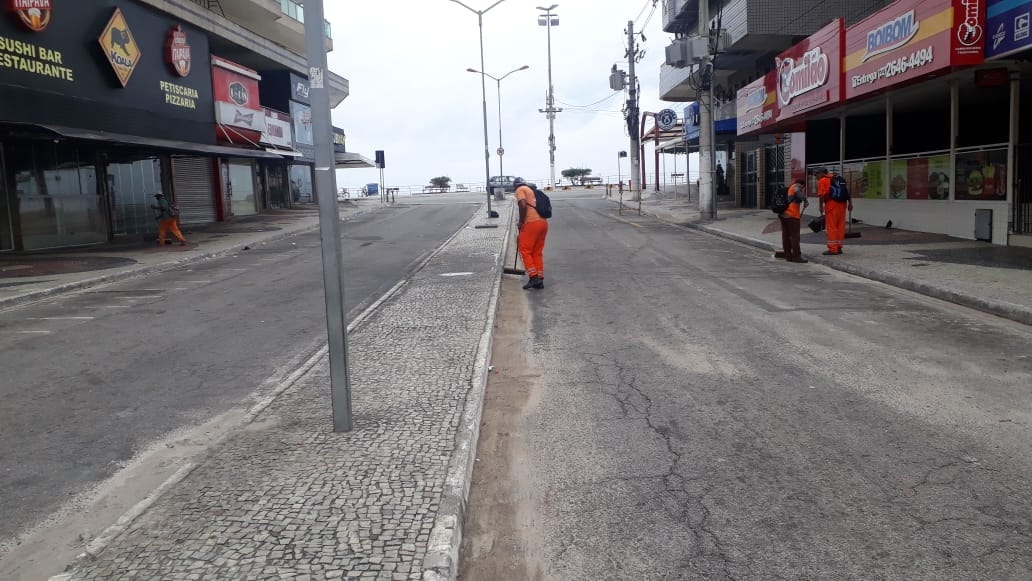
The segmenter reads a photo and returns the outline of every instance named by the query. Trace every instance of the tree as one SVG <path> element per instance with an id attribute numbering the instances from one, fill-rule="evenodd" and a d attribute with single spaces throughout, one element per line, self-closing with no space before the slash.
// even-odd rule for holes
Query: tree
<path id="1" fill-rule="evenodd" d="M 583 179 L 592 173 L 592 170 L 587 168 L 571 168 L 562 171 L 561 175 L 565 178 L 569 179 L 571 183 L 577 183 L 583 186 Z"/>
<path id="2" fill-rule="evenodd" d="M 430 184 L 434 187 L 444 189 L 450 188 L 451 178 L 446 176 L 440 176 L 431 179 Z"/>

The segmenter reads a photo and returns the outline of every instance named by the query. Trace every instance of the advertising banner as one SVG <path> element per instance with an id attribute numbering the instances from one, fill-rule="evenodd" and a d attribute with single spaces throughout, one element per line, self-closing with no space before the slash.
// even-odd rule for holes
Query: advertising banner
<path id="1" fill-rule="evenodd" d="M 202 31 L 133 1 L 67 2 L 32 0 L 2 0 L 0 27 L 0 120 L 58 125 L 206 143 L 212 143 L 211 128 L 214 119 L 208 39 Z M 175 43 L 169 47 L 170 34 L 175 31 Z"/>
<path id="2" fill-rule="evenodd" d="M 776 122 L 775 116 L 778 100 L 776 92 L 777 76 L 773 71 L 744 87 L 737 92 L 736 103 L 736 115 L 738 122 L 737 135 L 744 135 L 757 132 L 772 125 Z"/>
<path id="3" fill-rule="evenodd" d="M 1005 57 L 1028 48 L 1032 45 L 1032 0 L 987 0 L 987 6 L 985 51 L 987 60 Z"/>
<path id="4" fill-rule="evenodd" d="M 955 200 L 966 200 L 1001 201 L 1006 199 L 1007 191 L 1007 150 L 995 150 L 964 153 L 958 154 L 956 160 L 956 191 Z"/>
<path id="5" fill-rule="evenodd" d="M 255 71 L 213 55 L 211 59 L 212 67 L 213 88 L 216 105 L 216 120 L 219 124 L 261 132 L 266 130 L 265 113 L 260 103 L 259 90 L 260 75 Z"/>
<path id="6" fill-rule="evenodd" d="M 291 72 L 289 74 L 291 97 L 292 100 L 305 104 L 310 104 L 310 85 L 308 79 Z"/>
<path id="7" fill-rule="evenodd" d="M 777 77 L 777 111 L 775 117 L 778 122 L 788 120 L 805 112 L 817 110 L 842 101 L 842 88 L 841 83 L 844 34 L 844 21 L 837 19 L 808 38 L 782 53 L 774 60 Z"/>
<path id="8" fill-rule="evenodd" d="M 899 0 L 847 29 L 845 36 L 845 98 L 850 99 L 885 89 L 951 67 L 980 64 L 984 60 L 985 20 L 985 0 Z"/>
<path id="9" fill-rule="evenodd" d="M 333 148 L 335 153 L 346 153 L 346 135 L 344 130 L 337 127 L 332 127 L 333 137 Z"/>
<path id="10" fill-rule="evenodd" d="M 293 144 L 292 125 L 290 115 L 270 109 L 264 108 L 266 129 L 261 136 L 261 142 L 285 148 L 291 148 Z"/>

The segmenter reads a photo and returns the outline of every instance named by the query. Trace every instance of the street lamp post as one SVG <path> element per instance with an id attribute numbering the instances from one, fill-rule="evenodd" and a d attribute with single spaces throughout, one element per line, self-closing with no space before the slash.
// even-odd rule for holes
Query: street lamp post
<path id="1" fill-rule="evenodd" d="M 499 78 L 482 71 L 471 68 L 467 68 L 467 72 L 478 73 L 488 77 L 496 81 L 497 85 L 498 109 L 498 120 L 499 142 L 497 151 L 499 158 L 499 175 L 504 175 L 504 171 L 503 158 L 504 152 L 502 136 L 502 116 L 501 101 L 500 84 L 506 77 L 516 72 L 529 69 L 529 65 L 525 65 L 507 73 Z"/>
<path id="2" fill-rule="evenodd" d="M 491 194 L 489 184 L 490 180 L 488 130 L 487 112 L 486 103 L 486 82 L 483 75 L 481 76 L 482 84 L 483 129 L 484 135 L 485 159 L 485 188 L 488 206 L 488 217 L 491 217 L 492 212 L 491 207 Z M 478 19 L 480 50 L 481 70 L 485 69 L 484 62 L 483 21 L 483 15 L 505 0 L 498 0 L 486 9 L 478 11 L 458 0 L 449 0 L 456 3 L 477 15 Z"/>
<path id="3" fill-rule="evenodd" d="M 538 111 L 546 114 L 549 121 L 549 139 L 550 181 L 547 188 L 551 189 L 555 184 L 555 144 L 554 127 L 555 113 L 563 111 L 554 107 L 554 93 L 552 79 L 551 54 L 551 26 L 558 26 L 558 15 L 551 13 L 558 5 L 554 4 L 548 7 L 537 6 L 537 9 L 546 12 L 538 17 L 538 24 L 547 28 L 548 65 L 548 90 L 546 108 Z"/>

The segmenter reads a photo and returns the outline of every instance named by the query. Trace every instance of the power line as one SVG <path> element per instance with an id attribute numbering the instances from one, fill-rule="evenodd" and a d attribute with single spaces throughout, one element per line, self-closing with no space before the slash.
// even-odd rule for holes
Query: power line
<path id="1" fill-rule="evenodd" d="M 565 102 L 559 99 L 556 100 L 567 107 L 577 109 L 587 109 L 593 107 L 611 99 L 615 97 L 618 93 L 612 93 L 605 97 L 587 105 L 576 105 Z"/>

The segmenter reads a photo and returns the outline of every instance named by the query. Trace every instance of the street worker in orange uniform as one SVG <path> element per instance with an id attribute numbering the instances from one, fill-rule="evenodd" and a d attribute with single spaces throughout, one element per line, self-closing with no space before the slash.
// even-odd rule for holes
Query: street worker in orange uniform
<path id="1" fill-rule="evenodd" d="M 803 263 L 809 262 L 802 257 L 800 247 L 800 229 L 802 212 L 809 204 L 807 198 L 805 180 L 799 178 L 788 188 L 789 204 L 787 209 L 779 215 L 782 231 L 782 240 L 785 259 L 790 262 Z"/>
<path id="2" fill-rule="evenodd" d="M 519 215 L 518 222 L 518 249 L 529 278 L 523 289 L 544 289 L 544 281 L 543 251 L 548 231 L 548 221 L 540 216 L 535 207 L 536 199 L 534 190 L 528 186 L 523 178 L 515 177 L 514 182 Z"/>
<path id="3" fill-rule="evenodd" d="M 836 172 L 823 168 L 817 171 L 818 181 L 817 187 L 821 212 L 825 217 L 825 224 L 827 239 L 827 250 L 822 254 L 827 255 L 841 255 L 845 236 L 847 211 L 852 211 L 853 207 L 851 198 L 844 201 L 838 201 L 831 199 L 832 182 L 837 176 Z"/>
<path id="4" fill-rule="evenodd" d="M 186 241 L 178 227 L 178 218 L 172 211 L 171 205 L 162 192 L 154 195 L 156 199 L 156 204 L 149 206 L 158 212 L 155 217 L 158 222 L 158 235 L 157 242 L 159 246 L 165 244 L 169 231 L 179 242 L 180 246 L 186 246 Z"/>

